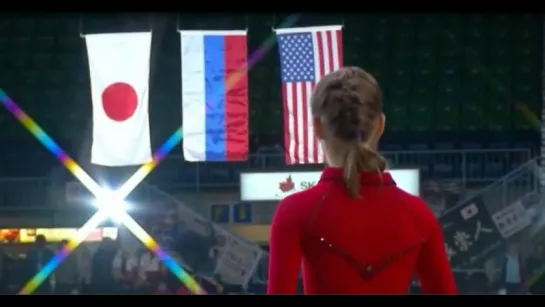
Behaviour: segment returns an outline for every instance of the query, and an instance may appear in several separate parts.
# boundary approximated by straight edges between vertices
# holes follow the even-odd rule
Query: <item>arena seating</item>
[[[535,114],[541,114],[542,30],[541,16],[528,14],[400,15],[328,15],[301,16],[295,27],[343,23],[344,64],[361,66],[375,75],[383,89],[388,128],[380,147],[389,159],[400,165],[416,166],[422,169],[424,197],[447,207],[460,199],[459,178],[491,181],[515,168],[531,156],[530,151],[475,151],[462,154],[458,150],[537,148],[539,133],[518,110],[523,105]],[[180,40],[176,28],[213,30],[249,28],[249,51],[259,49],[286,15],[205,15],[201,14],[149,16],[145,14],[91,14],[82,16],[66,14],[13,14],[5,15],[0,21],[0,86],[56,140],[73,155],[83,161],[80,147],[85,140],[89,143],[91,106],[86,50],[81,34],[154,30],[150,92],[150,115],[152,141],[156,147],[181,123]],[[71,179],[70,175],[52,176],[52,168],[60,168],[58,164],[8,112],[0,109],[0,177],[51,177],[38,179],[0,179],[0,207],[60,205],[51,199],[64,200],[63,180]],[[282,143],[282,112],[277,49],[275,45],[250,72],[250,124],[252,152]],[[150,181],[156,184],[196,187],[236,187],[240,170],[285,167],[282,154],[255,155],[246,163],[186,163],[179,155],[182,149],[176,148],[178,155],[163,162],[151,176]],[[53,193],[51,178],[60,181],[58,192]],[[130,197],[138,197],[143,187]],[[260,266],[265,277],[266,268]]]
[[[536,147],[538,133],[515,107],[523,103],[535,114],[540,114],[541,102],[542,30],[539,15],[508,14],[412,15],[389,15],[303,16],[295,26],[344,23],[345,64],[362,66],[375,75],[383,87],[388,124],[385,137],[381,145],[383,150]],[[80,33],[96,33],[114,31],[142,31],[150,28],[152,21],[144,14],[116,16],[94,14],[85,16],[69,15],[10,14],[0,21],[0,84],[45,130],[77,156],[77,149],[88,132],[91,107],[86,52]],[[261,15],[243,16],[166,15],[155,19],[165,24],[157,29],[153,50],[150,112],[153,142],[157,145],[180,124],[180,72],[179,37],[175,27],[186,29],[249,29],[249,50],[255,50],[272,34],[271,27],[278,26],[284,16]],[[253,149],[282,143],[282,115],[277,51],[274,46],[250,72],[251,126]],[[0,111],[0,140],[2,144],[0,176],[46,176],[54,162],[7,112]],[[223,172],[233,172],[231,165]]]

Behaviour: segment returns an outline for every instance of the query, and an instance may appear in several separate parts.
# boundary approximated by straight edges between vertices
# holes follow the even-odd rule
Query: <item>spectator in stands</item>
[[[138,282],[139,266],[139,260],[136,252],[132,252],[126,254],[123,273],[123,279],[126,286],[130,289],[134,289]]]
[[[504,288],[508,294],[512,294],[523,293],[524,289],[525,275],[525,269],[524,262],[521,256],[520,256],[517,244],[514,243],[509,245],[507,254],[505,255],[503,263],[502,268],[501,280]]]
[[[53,258],[54,254],[46,245],[47,243],[45,236],[41,235],[37,235],[35,241],[34,245],[28,253],[25,266],[28,278],[34,277],[47,263],[49,261]],[[34,292],[34,294],[52,294],[52,289],[51,274]]]
[[[328,166],[324,170],[318,183],[309,189],[292,194],[280,202],[273,220],[270,241],[268,294],[295,294],[301,263],[306,294],[406,294],[415,271],[419,277],[424,293],[453,294],[457,291],[446,253],[441,227],[434,214],[421,199],[405,192],[397,187],[390,173],[386,171],[386,160],[377,151],[377,144],[384,130],[385,117],[382,111],[382,92],[377,82],[370,74],[357,67],[344,67],[323,77],[316,86],[310,100],[314,131],[323,148]],[[311,149],[309,154],[317,158],[320,153]]]
[[[192,294],[191,293],[171,271],[165,266],[161,264],[161,281],[165,282],[170,292],[175,294],[182,295]],[[178,253],[169,251],[168,254],[179,264],[185,269],[187,274],[193,275],[193,271],[182,261],[181,257]]]
[[[127,256],[127,254],[121,247],[116,254],[114,258],[112,266],[114,279],[119,282],[122,282],[124,278],[124,274]]]
[[[90,284],[91,278],[91,273],[92,261],[93,253],[84,245],[75,250],[78,256],[78,274],[80,277],[79,283],[80,287],[80,293],[89,293]]]
[[[140,251],[140,256],[138,268],[139,272],[139,279],[144,287],[149,291],[157,287],[157,283],[161,278],[161,261],[150,251],[148,249]]]
[[[191,231],[185,231],[178,237],[177,241],[176,252],[184,254],[184,262],[191,267],[196,272],[200,274],[206,274],[211,275],[216,267],[216,258],[218,254],[218,247],[221,247],[225,240],[222,236],[217,234],[211,223],[208,223],[201,225],[207,228],[207,235],[203,236]]]
[[[61,263],[54,273],[55,283],[56,284],[55,291],[56,294],[70,294],[74,290],[78,288],[79,275],[78,272],[78,258],[76,253],[72,253]],[[68,244],[68,240],[63,240],[60,245],[60,249],[64,248]]]
[[[138,283],[138,258],[136,254],[120,249],[115,258],[113,266],[114,270],[114,276],[117,282],[122,285],[123,292],[128,294],[134,291]]]
[[[528,273],[528,278],[535,278],[536,280],[532,286],[531,284],[529,289],[532,294],[545,294],[545,276],[543,276],[543,270],[545,267],[545,251],[543,245],[539,244],[535,248],[534,254],[529,257],[526,262],[526,269]]]
[[[91,291],[96,294],[110,294],[114,293],[118,290],[114,275],[113,265],[114,259],[117,253],[117,249],[115,243],[109,238],[104,238],[94,255],[92,260],[91,281]]]

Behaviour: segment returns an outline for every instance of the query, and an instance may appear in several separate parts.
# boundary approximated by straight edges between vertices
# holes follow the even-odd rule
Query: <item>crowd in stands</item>
[[[77,248],[90,251],[86,257],[76,252],[69,255],[39,288],[33,293],[40,294],[126,294],[187,295],[191,292],[171,273],[157,257],[143,246],[137,250],[130,250],[121,245],[122,240],[114,240],[106,237],[93,249]],[[534,241],[532,250],[527,246],[523,249],[517,242],[512,240],[484,259],[470,268],[454,269],[458,290],[462,294],[504,294],[519,293],[545,294],[545,278],[540,278],[545,270],[545,248],[541,241]],[[181,226],[171,240],[159,239],[166,246],[170,244],[169,254],[188,271],[209,294],[264,294],[266,289],[267,275],[267,260],[264,258],[246,288],[224,283],[214,270],[222,243],[221,237],[211,229],[208,237],[196,235]],[[36,275],[56,252],[65,245],[67,240],[55,245],[48,243],[44,236],[38,235],[34,243],[25,253],[11,254],[0,245],[0,293],[13,294],[18,292],[32,277]],[[420,293],[416,279],[408,293]],[[161,237],[161,232],[152,231],[154,237]],[[164,232],[163,236],[170,237]],[[300,289],[302,294],[302,283]]]
[[[144,248],[134,253],[127,252],[120,247],[117,241],[105,237],[88,262],[84,264],[85,259],[80,259],[76,253],[70,254],[46,280],[33,292],[37,294],[60,294],[64,295],[91,294],[148,294],[165,295],[169,294],[182,295],[190,295],[190,291],[172,274],[154,254]],[[14,294],[19,292],[26,282],[36,275],[56,252],[48,245],[44,236],[39,235],[33,245],[22,259],[13,258],[3,251],[0,255],[0,293],[7,294]],[[213,278],[195,273],[194,277],[208,294],[230,294],[231,287],[222,284]],[[168,253],[180,262],[179,256],[174,252]],[[62,241],[57,248],[62,248],[68,241]]]
[[[143,294],[166,295],[191,295],[190,291],[172,274],[154,254],[145,249],[132,253],[122,250],[116,241],[105,238],[93,254],[90,263],[83,265],[77,254],[72,254],[63,261],[51,276],[36,289],[35,294]],[[454,271],[459,293],[464,294],[545,294],[545,278],[540,278],[528,285],[528,280],[541,275],[545,269],[545,248],[540,244],[536,245],[535,250],[532,254],[525,257],[520,254],[516,244],[511,244],[505,252],[501,251],[488,259],[481,268],[458,270]],[[45,237],[38,236],[36,242],[23,259],[13,259],[5,253],[0,253],[0,294],[15,294],[23,287],[25,283],[37,273],[54,254],[54,250],[47,246]],[[266,286],[264,280],[251,282],[246,290],[236,286],[222,284],[217,276],[194,273],[193,276],[208,294],[264,294]],[[421,293],[416,279],[408,293],[416,294]],[[178,253],[170,252],[173,257],[181,261]],[[57,248],[61,248],[68,242],[64,241]]]

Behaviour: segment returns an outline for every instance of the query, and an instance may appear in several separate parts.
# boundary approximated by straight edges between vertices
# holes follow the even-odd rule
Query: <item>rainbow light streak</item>
[[[259,61],[263,58],[266,53],[275,45],[276,41],[276,34],[271,34],[265,41],[257,50],[253,52],[248,61],[248,66],[251,68]],[[301,16],[300,14],[293,14],[287,17],[286,17],[284,21],[279,25],[280,28],[293,26]]]
[[[535,113],[531,111],[525,103],[517,101],[514,102],[510,102],[514,104],[515,109],[522,113],[522,114],[534,127],[536,129],[541,132],[541,122]],[[495,78],[481,62],[476,62],[477,65],[487,78],[488,83],[495,87],[501,86],[503,84]]]
[[[160,248],[154,239],[148,234],[131,218],[126,213],[121,215],[121,222],[149,249],[156,254],[178,279],[182,281],[188,288],[192,292],[198,294],[205,294],[202,289],[172,258]],[[157,165],[167,156],[169,152],[181,142],[183,138],[183,128],[181,125],[159,148],[154,154],[151,161],[141,166],[117,191],[121,198],[125,198],[146,176],[150,174]],[[251,54],[247,64],[242,67],[226,81],[226,87],[227,90],[233,86],[242,77],[244,72],[252,68],[256,63],[260,61],[263,57],[274,45],[277,37],[273,34],[255,51]],[[288,17],[280,26],[287,27],[293,24],[299,19],[300,15],[296,14]]]
[[[249,70],[254,67],[275,44],[276,42],[276,35],[273,33],[262,43],[260,47],[251,54],[246,64],[238,70],[226,81],[226,91],[236,84],[243,75],[245,71]],[[278,27],[288,27],[294,24],[300,18],[300,14],[292,14],[285,19]]]
[[[178,279],[184,283],[191,292],[198,294],[205,294],[202,289],[169,255],[162,250],[149,234],[148,234],[132,219],[126,214],[121,215],[121,222],[149,249],[156,254]],[[181,142],[183,138],[183,128],[181,125],[159,148],[154,154],[151,161],[141,166],[117,191],[121,198],[125,198],[146,176],[150,174],[157,165],[167,156],[169,152]],[[273,33],[257,50],[253,52],[249,59],[247,64],[242,67],[226,81],[226,89],[231,88],[243,75],[244,71],[251,69],[274,45],[276,41],[276,37]],[[281,25],[284,27],[294,24],[298,19],[300,15],[292,15]]]
[[[20,108],[0,88],[0,102],[51,152],[55,155],[60,162],[95,196],[101,195],[102,191],[100,186],[66,153]],[[187,286],[190,291],[196,294],[207,294],[198,284],[174,259],[161,249],[155,240],[137,223],[125,211],[120,217],[123,224],[149,249],[156,254],[171,271],[176,276]],[[89,234],[94,228],[98,227],[106,217],[100,209],[78,232],[75,238],[71,239],[68,245],[59,251],[23,288],[19,293],[23,294],[31,294],[58,266]],[[121,199],[126,198],[135,187],[167,156],[170,151],[183,140],[183,129],[181,125],[154,154],[151,161],[141,166],[125,183],[118,191]],[[244,71],[251,69],[275,45],[276,37],[273,33],[250,57],[247,64],[240,68],[226,83],[227,90],[232,86],[242,77]],[[280,27],[288,27],[294,24],[299,18],[299,13],[287,17]]]
[[[200,286],[174,259],[163,250],[160,247],[154,239],[137,223],[126,213],[121,216],[121,222],[149,249],[164,263],[167,267],[192,293],[200,295],[202,294],[206,294],[204,290]]]
[[[71,253],[78,247],[92,231],[100,225],[107,216],[102,214],[100,210],[92,216],[80,229],[75,236],[75,237],[70,240],[68,244],[58,251],[56,255],[48,261],[44,267],[20,290],[19,294],[30,294],[35,291],[60,264]]]
[[[124,195],[133,190],[146,176],[150,174],[155,167],[166,157],[168,153],[182,141],[183,137],[183,130],[181,125],[153,155],[152,161],[149,162],[143,165],[127,180],[125,184],[118,189],[118,191],[122,197],[127,197]],[[253,68],[276,43],[276,34],[271,34],[260,47],[251,54],[248,60],[248,63],[239,68],[226,82],[225,90],[229,90],[243,76],[244,72]],[[278,27],[288,27],[292,25],[300,18],[301,14],[292,14],[285,19]],[[209,103],[206,107],[210,108]]]
[[[181,125],[167,140],[167,141],[160,146],[158,150],[154,153],[151,161],[147,163],[142,165],[117,191],[121,197],[125,198],[146,176],[150,174],[157,165],[167,156],[170,151],[180,143],[183,137],[183,129]]]
[[[28,130],[51,152],[56,156],[59,161],[97,197],[102,194],[102,189],[92,178],[39,127],[12,99],[8,97],[4,91],[0,89],[0,101],[23,125]],[[108,216],[102,213],[105,212],[99,208],[98,212],[82,227],[66,247],[58,251],[56,255],[26,284],[20,292],[20,294],[31,294],[58,266],[89,234],[92,230],[100,225]],[[128,223],[127,228],[132,231],[131,229],[136,230],[137,236],[146,246],[150,246],[160,259],[165,261],[165,265],[194,293],[199,294],[205,294],[204,290],[169,256],[160,248],[157,244],[128,214],[124,213],[122,216],[122,222]],[[142,179],[151,171],[158,161],[166,155],[181,139],[182,134],[180,127],[180,133],[175,134],[169,138],[165,144],[160,148],[152,161],[144,166],[148,165],[151,167],[145,167],[140,169]],[[121,199],[124,199],[133,190],[125,188]],[[133,185],[136,187],[140,181]],[[159,160],[154,158],[159,156]]]
[[[34,120],[33,120],[19,107],[15,103],[12,99],[8,97],[4,91],[0,88],[0,103],[21,122],[21,124],[45,146],[47,150],[54,154],[57,159],[92,193],[95,195],[99,195],[102,189],[68,154],[61,149],[59,145],[38,126]]]
[[[543,268],[539,270],[529,278],[528,279],[525,284],[526,288],[528,289],[537,282],[540,278],[545,272],[545,268]]]
[[[516,102],[514,105],[517,110],[520,111],[533,126],[540,131],[541,129],[541,123],[540,119],[538,119],[535,113],[530,110],[526,104],[520,102]]]

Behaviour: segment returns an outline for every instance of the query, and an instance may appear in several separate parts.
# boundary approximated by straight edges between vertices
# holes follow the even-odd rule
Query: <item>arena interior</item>
[[[542,147],[543,17],[537,14],[461,14],[455,15],[383,14],[311,15],[303,14],[296,22],[296,27],[343,24],[344,64],[362,67],[375,76],[382,87],[387,127],[379,149],[388,159],[392,169],[420,169],[419,192],[444,224],[451,220],[449,214],[473,202],[483,207],[487,219],[499,225],[502,213],[510,214],[520,207],[527,223],[509,232],[499,231],[497,239],[475,244],[452,260],[460,293],[497,293],[501,269],[497,260],[515,242],[524,258],[532,256],[536,244],[541,244],[542,208],[540,151]],[[89,158],[92,126],[88,63],[83,35],[95,33],[153,31],[149,111],[152,145],[157,148],[181,123],[180,29],[219,30],[248,29],[248,51],[258,50],[288,15],[282,14],[88,14],[4,14],[0,21],[0,86],[55,140],[101,183],[114,187],[123,182],[136,168],[105,168],[92,165]],[[246,172],[279,172],[320,171],[321,165],[285,166],[283,145],[283,118],[278,51],[273,45],[249,72],[250,130],[250,159],[242,163],[191,163],[185,162],[179,145],[129,197],[131,214],[200,281],[210,284],[212,289],[223,293],[263,293],[266,283],[269,226],[278,200],[241,200],[240,174]],[[6,293],[16,293],[29,278],[20,272],[37,234],[44,234],[52,251],[72,232],[62,229],[79,228],[95,211],[88,203],[90,195],[61,164],[34,139],[9,112],[2,109],[0,115],[0,225],[2,261],[0,268],[1,289]],[[71,256],[89,260],[102,238],[112,237],[124,254],[136,254],[143,246],[120,225],[109,222],[103,227],[114,228],[109,235],[104,231],[86,242]],[[456,244],[455,232],[445,230],[446,243]],[[80,265],[81,280],[85,280],[87,267]],[[459,220],[456,232],[470,227]],[[531,284],[538,283],[541,273],[537,274]],[[174,232],[173,224],[184,230]],[[118,291],[134,291],[125,286]],[[412,292],[419,292],[416,282]],[[74,293],[84,293],[83,286]]]

